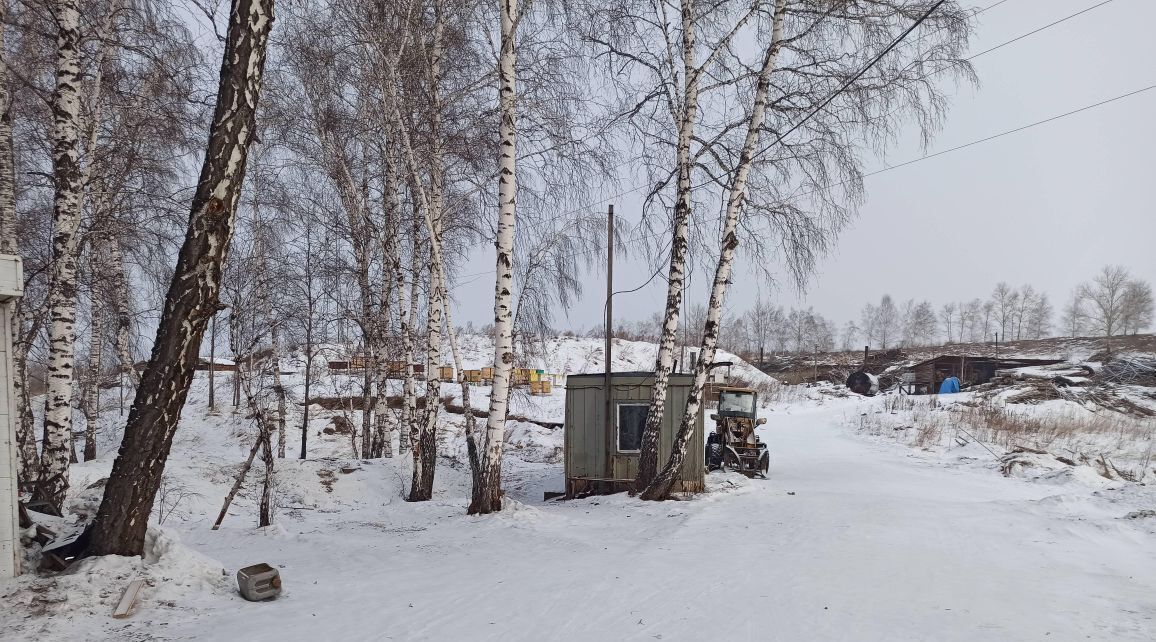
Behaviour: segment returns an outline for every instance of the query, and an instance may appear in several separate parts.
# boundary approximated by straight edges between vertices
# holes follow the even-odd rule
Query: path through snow
[[[1004,478],[988,469],[953,467],[910,456],[910,451],[847,434],[838,424],[866,403],[849,400],[771,415],[763,436],[772,445],[772,476],[766,481],[736,480],[736,488],[690,501],[647,504],[622,496],[518,507],[493,518],[467,518],[456,499],[413,506],[387,497],[388,504],[287,523],[273,534],[190,532],[185,542],[234,568],[261,560],[281,565],[287,593],[275,602],[254,604],[225,599],[147,630],[161,639],[348,640],[654,640],[748,639],[765,640],[1150,640],[1156,638],[1156,549],[1151,532],[1121,520],[1098,499],[1094,510],[1084,505],[1093,492]]]

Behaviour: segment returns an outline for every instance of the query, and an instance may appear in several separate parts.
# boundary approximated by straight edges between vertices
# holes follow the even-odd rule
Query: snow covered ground
[[[109,558],[82,562],[65,575],[0,582],[0,635],[3,639],[484,640],[694,640],[706,638],[808,640],[1156,640],[1156,490],[1151,486],[1086,477],[1002,476],[1001,462],[977,445],[921,449],[861,428],[862,417],[892,417],[887,398],[838,397],[821,388],[790,387],[776,392],[761,433],[773,453],[769,480],[709,474],[708,492],[688,501],[645,503],[624,495],[543,503],[542,490],[561,490],[560,430],[512,421],[507,431],[511,449],[504,472],[508,506],[500,515],[466,517],[468,486],[457,415],[445,414],[435,500],[414,505],[401,500],[409,475],[408,459],[366,461],[349,458],[348,436],[322,434],[328,417],[313,422],[310,461],[277,460],[278,524],[256,530],[256,488],[248,487],[218,532],[209,528],[247,446],[248,420],[204,415],[205,380],[199,376],[170,460],[166,519],[145,560]],[[286,592],[273,602],[247,603],[234,593],[236,569],[262,561],[280,568]],[[602,368],[590,340],[563,340],[550,353],[574,370]],[[74,467],[74,492],[106,475],[115,452],[116,433],[108,431],[99,460]],[[134,617],[123,621],[109,616],[123,586],[139,575],[150,582]],[[514,411],[536,419],[560,419],[564,393],[516,400]],[[638,366],[615,362],[620,369],[645,368],[646,344],[640,344]]]

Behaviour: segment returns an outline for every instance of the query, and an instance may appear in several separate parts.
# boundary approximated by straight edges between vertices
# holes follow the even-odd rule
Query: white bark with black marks
[[[423,169],[418,162],[411,134],[403,117],[396,88],[400,82],[396,59],[390,60],[388,66],[393,82],[385,83],[387,98],[392,104],[394,121],[410,176],[411,191],[421,212],[429,242],[429,268],[427,318],[426,387],[424,414],[413,429],[413,472],[408,501],[426,501],[431,499],[436,465],[437,421],[440,408],[442,335],[444,303],[446,295],[442,247],[444,195],[444,154],[441,130],[441,61],[443,53],[444,17],[439,3],[435,3],[433,28],[428,46],[427,90],[431,104],[430,143],[428,166],[428,189],[423,183]]]
[[[775,7],[771,41],[764,55],[757,82],[753,105],[748,121],[744,143],[729,191],[723,229],[720,240],[721,247],[706,314],[698,360],[695,368],[693,384],[667,462],[641,494],[642,499],[659,500],[668,498],[686,457],[686,453],[696,420],[702,409],[703,394],[710,367],[716,357],[723,307],[732,269],[735,251],[738,245],[737,230],[747,192],[747,185],[765,117],[771,79],[782,45],[782,27],[786,11],[786,0],[778,0]]]
[[[108,266],[108,273],[111,278],[109,290],[110,300],[115,312],[116,329],[114,343],[119,370],[128,380],[134,390],[139,382],[139,373],[135,370],[131,346],[131,335],[133,324],[133,313],[129,298],[129,279],[123,253],[118,239],[111,238],[106,247]]]
[[[75,365],[78,248],[79,242],[80,207],[83,184],[80,166],[81,96],[80,23],[77,0],[57,0],[54,7],[57,25],[57,52],[56,85],[51,106],[53,117],[53,170],[55,185],[53,226],[53,257],[48,286],[49,328],[49,347],[40,476],[34,495],[35,499],[49,503],[55,510],[61,511],[68,488],[68,473],[72,439],[72,405]]]
[[[516,45],[515,36],[519,17],[518,0],[500,0],[500,34],[501,42],[498,67],[500,120],[499,135],[498,218],[496,245],[496,268],[494,314],[494,345],[493,378],[482,459],[481,490],[473,493],[468,514],[487,514],[502,509],[501,470],[511,377],[515,359],[513,341],[512,297],[513,281],[513,259],[516,225],[516,159],[517,125]]]
[[[264,67],[267,41],[273,22],[273,0],[232,0],[216,105],[201,174],[194,194],[187,232],[163,309],[151,358],[142,376],[113,468],[92,531],[88,554],[142,555],[147,523],[193,375],[200,346],[207,324],[218,308],[222,266],[227,257],[250,144],[255,134],[255,117]]]
[[[678,116],[678,134],[676,151],[677,175],[676,205],[673,219],[672,242],[667,280],[668,286],[662,329],[658,344],[654,380],[646,425],[643,432],[638,472],[634,487],[640,492],[650,485],[657,473],[660,432],[666,404],[669,377],[673,369],[674,353],[686,274],[686,262],[689,245],[689,224],[692,206],[692,182],[693,162],[691,150],[697,116],[700,73],[695,60],[696,45],[695,0],[681,0],[682,41],[683,106]]]
[[[100,393],[102,380],[103,352],[105,340],[106,310],[104,279],[104,268],[107,264],[105,247],[116,240],[98,235],[93,239],[90,254],[90,275],[92,282],[90,298],[91,302],[89,337],[89,351],[87,369],[87,378],[82,405],[85,421],[83,461],[90,461],[96,458],[96,435],[100,414]]]

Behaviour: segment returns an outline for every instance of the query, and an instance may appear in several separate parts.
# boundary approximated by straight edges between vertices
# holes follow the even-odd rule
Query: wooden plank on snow
[[[119,619],[127,618],[131,615],[145,581],[139,578],[131,581],[125,590],[113,613],[113,617]]]

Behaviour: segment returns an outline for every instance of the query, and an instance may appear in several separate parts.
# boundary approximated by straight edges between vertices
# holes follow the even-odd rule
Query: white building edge
[[[10,255],[0,255],[0,579],[13,577],[20,572],[20,549],[18,515],[17,450],[15,434],[16,406],[12,387],[13,379],[12,338],[13,334],[11,325],[14,307],[23,294],[22,264],[19,257]]]

